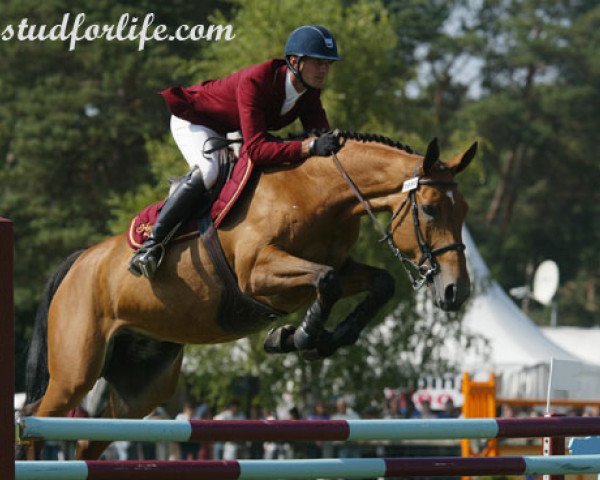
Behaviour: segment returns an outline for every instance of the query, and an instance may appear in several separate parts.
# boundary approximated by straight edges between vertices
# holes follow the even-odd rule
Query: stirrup
[[[142,251],[138,251],[134,257],[130,262],[128,269],[133,275],[139,277],[143,275],[150,280],[163,261],[166,251],[164,243],[162,242],[154,245]]]
[[[153,245],[149,247],[142,246],[135,254],[131,260],[128,269],[130,273],[137,277],[141,277],[143,275],[150,279],[152,278],[162,262],[166,252],[166,245],[171,239],[182,224],[182,222],[178,222],[165,237],[161,242],[157,242]],[[158,247],[160,250],[157,261],[155,258],[155,252]]]

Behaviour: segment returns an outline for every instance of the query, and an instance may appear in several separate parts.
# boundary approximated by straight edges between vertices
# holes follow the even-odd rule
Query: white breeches
[[[172,114],[170,123],[172,134],[177,145],[191,169],[197,166],[203,177],[205,186],[208,190],[214,185],[218,177],[218,151],[211,154],[204,154],[205,145],[208,139],[212,137],[223,137],[215,131],[205,126],[193,124]],[[211,148],[207,144],[206,149]]]
[[[212,188],[216,182],[219,174],[218,151],[206,155],[203,150],[211,148],[210,143],[206,141],[215,137],[222,138],[224,137],[206,126],[193,124],[172,114],[170,124],[172,134],[177,145],[191,169],[195,167],[198,167],[203,177],[205,186],[208,189]],[[227,135],[227,138],[240,138],[238,131]],[[239,144],[234,144],[233,147],[236,154],[239,154]]]

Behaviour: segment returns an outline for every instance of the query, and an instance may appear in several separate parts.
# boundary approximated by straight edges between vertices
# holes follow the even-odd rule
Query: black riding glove
[[[329,156],[337,152],[341,149],[341,145],[339,139],[337,135],[333,133],[325,133],[320,136],[311,142],[309,152],[311,156],[315,155],[320,156]]]

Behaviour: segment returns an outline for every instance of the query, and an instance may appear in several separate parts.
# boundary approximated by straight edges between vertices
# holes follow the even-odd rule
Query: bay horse
[[[413,153],[409,148],[384,137],[342,131],[343,148],[333,157],[311,157],[299,165],[264,168],[248,195],[243,196],[217,234],[240,290],[270,308],[287,313],[310,306],[300,327],[282,325],[270,331],[264,346],[270,352],[303,351],[309,359],[330,356],[337,348],[354,343],[367,323],[394,294],[394,280],[385,270],[355,261],[348,253],[358,239],[361,216],[384,211],[394,212],[384,238],[403,263],[408,263],[414,285],[428,284],[434,291],[434,302],[444,310],[457,310],[471,292],[460,232],[468,207],[453,178],[469,165],[476,152],[476,144],[446,163],[440,161],[436,139],[430,143],[424,156]],[[96,416],[139,419],[170,398],[176,386],[183,355],[183,343],[209,344],[233,341],[266,326],[262,321],[239,330],[224,327],[218,320],[223,285],[202,241],[196,238],[170,245],[162,265],[152,281],[132,276],[126,268],[132,252],[121,234],[69,257],[48,282],[36,319],[28,362],[27,401],[22,413],[40,416],[64,416],[77,406],[100,378],[108,388],[108,400]],[[367,297],[331,332],[324,328],[332,307],[339,299],[368,291]],[[79,442],[77,458],[98,458],[108,442]]]

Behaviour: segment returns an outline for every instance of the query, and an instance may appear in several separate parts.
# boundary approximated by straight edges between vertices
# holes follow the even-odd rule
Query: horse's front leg
[[[354,344],[358,339],[361,332],[382,307],[391,299],[394,293],[394,279],[386,270],[360,263],[349,258],[340,271],[340,277],[344,291],[344,296],[351,296],[366,291],[370,292],[367,296],[335,329],[330,337],[322,339],[316,347],[319,357],[325,357],[334,353],[338,348]]]
[[[267,246],[259,255],[251,273],[250,284],[250,293],[255,296],[282,296],[289,295],[290,290],[306,287],[314,288],[316,292],[316,299],[309,308],[301,324],[298,328],[291,326],[282,326],[271,330],[265,343],[265,349],[271,353],[283,353],[296,350],[307,350],[314,349],[325,331],[324,327],[333,306],[342,295],[342,287],[339,275],[333,267],[312,262],[289,254],[273,246]]]
[[[317,292],[317,298],[309,308],[301,324],[296,330],[294,334],[294,344],[297,349],[301,351],[315,349],[319,343],[329,336],[324,326],[334,305],[340,298],[343,292],[339,274],[332,267],[317,278],[315,285]]]

